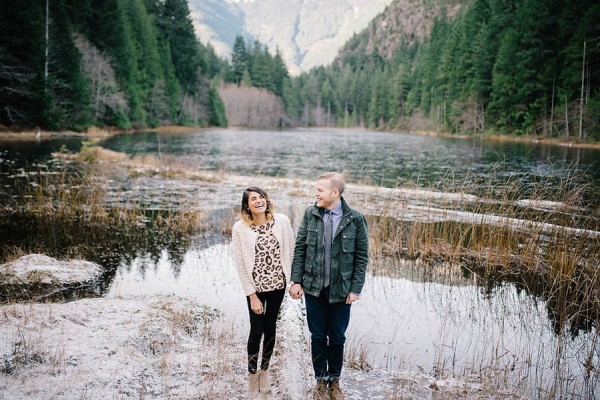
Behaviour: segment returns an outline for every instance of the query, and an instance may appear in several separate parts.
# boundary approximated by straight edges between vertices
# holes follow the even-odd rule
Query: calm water
[[[527,184],[545,179],[559,180],[575,175],[595,181],[600,186],[600,151],[596,150],[511,142],[488,142],[475,139],[438,138],[386,132],[337,130],[258,131],[252,130],[220,130],[178,135],[158,135],[154,133],[116,136],[99,144],[104,147],[132,155],[158,154],[173,155],[201,169],[220,170],[247,175],[261,174],[312,179],[319,173],[330,170],[344,170],[349,181],[370,181],[385,186],[395,186],[411,182],[426,186],[451,185],[481,190],[482,186],[502,184],[508,179],[522,178]]]
[[[445,274],[424,274],[423,268],[407,262],[388,260],[373,260],[375,264],[383,265],[388,273],[368,272],[361,300],[353,305],[351,321],[347,334],[347,353],[357,356],[364,351],[370,364],[396,371],[423,372],[437,377],[470,376],[488,381],[499,379],[497,372],[505,376],[508,388],[519,388],[528,398],[544,398],[558,375],[567,383],[563,393],[570,393],[566,398],[592,398],[583,383],[584,370],[582,362],[594,349],[593,332],[581,332],[573,337],[558,337],[554,333],[545,302],[510,284],[498,284],[490,293],[474,280],[456,277],[449,279]],[[206,247],[189,249],[181,261],[175,263],[166,249],[158,258],[143,254],[118,269],[107,296],[155,294],[189,297],[218,309],[233,320],[242,342],[248,329],[246,305],[233,264],[229,244],[216,244]],[[559,358],[555,351],[560,347],[563,352]]]
[[[333,170],[344,171],[347,181],[370,183],[390,187],[408,184],[448,191],[464,191],[474,194],[501,192],[508,185],[517,186],[521,197],[526,198],[535,190],[546,190],[555,186],[568,187],[590,183],[597,189],[585,200],[600,206],[600,150],[529,143],[483,141],[478,139],[439,138],[398,133],[328,129],[280,131],[238,130],[206,130],[195,133],[173,134],[142,133],[116,136],[99,143],[103,147],[133,155],[150,155],[173,158],[200,170],[222,171],[245,175],[262,175],[309,179],[324,171]],[[62,148],[77,152],[81,147],[82,139],[59,138],[54,140],[35,142],[0,142],[0,176],[12,173],[22,167],[47,160],[51,153]]]
[[[455,271],[451,274],[424,272],[423,268],[402,260],[378,259],[372,261],[361,301],[355,304],[348,334],[348,351],[366,352],[371,363],[394,370],[423,371],[439,376],[458,375],[485,376],[489,364],[504,372],[512,387],[521,386],[530,398],[544,397],[557,376],[571,377],[566,388],[560,389],[576,398],[590,398],[590,388],[583,389],[583,362],[588,355],[597,363],[600,351],[592,341],[595,331],[578,333],[572,337],[555,335],[546,302],[509,283],[502,283],[490,288]],[[518,179],[524,197],[538,185],[551,188],[569,178],[574,184],[591,183],[600,187],[600,151],[534,144],[486,142],[474,139],[445,139],[396,133],[332,130],[256,131],[234,130],[208,130],[191,134],[166,134],[146,133],[119,136],[103,141],[100,146],[132,155],[153,155],[174,158],[199,170],[216,170],[244,175],[260,174],[312,180],[318,173],[328,170],[343,170],[350,182],[370,182],[391,187],[410,183],[446,190],[466,189],[474,194]],[[88,241],[97,247],[90,257],[109,265],[112,272],[107,276],[106,296],[137,294],[170,294],[193,298],[220,309],[235,320],[242,337],[247,329],[247,309],[235,272],[227,238],[217,235],[190,239],[153,237],[142,231],[130,238],[111,231],[89,234],[83,229],[74,233],[41,226],[39,221],[31,227],[25,223],[0,228],[0,239],[11,243],[43,241],[58,254],[68,240],[71,247],[77,240]],[[24,165],[46,161],[51,152],[65,146],[76,152],[81,146],[80,139],[62,139],[48,142],[0,144],[0,165],[4,194],[10,193],[10,177]],[[181,192],[194,193],[194,182],[169,181],[158,177],[152,181],[130,182],[126,191],[121,184],[114,187],[131,198],[142,197],[158,202],[176,198]],[[212,202],[213,218],[223,218],[231,213],[240,199],[220,198]],[[280,210],[290,215],[296,226],[305,204],[282,204]],[[596,191],[588,200],[600,203],[600,191]],[[49,241],[45,232],[52,232],[56,237]],[[557,357],[557,347],[565,352]]]

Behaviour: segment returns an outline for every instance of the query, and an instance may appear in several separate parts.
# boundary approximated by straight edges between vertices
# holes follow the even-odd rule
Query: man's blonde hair
[[[337,172],[327,172],[322,174],[317,177],[317,181],[320,180],[327,180],[331,183],[329,184],[340,193],[341,196],[345,188],[345,182],[344,178],[342,174]]]

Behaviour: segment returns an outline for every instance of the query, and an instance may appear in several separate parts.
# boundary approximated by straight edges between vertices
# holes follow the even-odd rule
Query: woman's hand
[[[255,293],[254,293],[250,296],[251,310],[257,314],[262,314],[264,310],[263,311],[263,307],[262,303]]]
[[[351,304],[356,301],[358,301],[360,297],[359,295],[354,293],[349,293],[346,299],[346,304]]]

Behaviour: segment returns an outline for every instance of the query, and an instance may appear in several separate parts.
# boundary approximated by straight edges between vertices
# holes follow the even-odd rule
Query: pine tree
[[[249,52],[249,71],[253,86],[260,88],[270,89],[271,85],[270,69],[269,62],[269,54],[266,48],[263,51],[263,46],[257,41],[255,41]]]
[[[92,123],[92,111],[89,94],[81,67],[81,55],[75,45],[69,16],[65,11],[65,4],[60,1],[51,1],[49,9],[51,17],[49,51],[47,89],[45,93],[45,116],[44,125],[51,129],[57,129],[66,128],[78,130],[86,129]]]
[[[272,83],[273,93],[282,98],[284,94],[284,85],[285,81],[289,79],[289,74],[281,53],[280,49],[277,47],[275,55],[272,60],[271,64],[270,73]]]
[[[199,82],[198,75],[201,65],[201,60],[198,49],[198,43],[195,35],[188,5],[187,0],[165,0],[159,17],[157,21],[169,45],[171,52],[171,57],[175,70],[175,74],[184,90],[189,93],[194,93]]]
[[[238,35],[235,40],[233,48],[232,57],[233,71],[235,83],[239,86],[242,81],[243,74],[248,70],[248,54],[246,50],[246,45],[244,40],[242,36]]]
[[[43,120],[45,81],[44,77],[45,49],[45,3],[35,0],[24,0],[19,2],[5,1],[0,2],[0,37],[2,41],[0,48],[0,123],[5,125],[22,124],[41,125]]]
[[[223,127],[227,126],[227,119],[224,105],[217,92],[214,88],[210,87],[209,92],[209,108],[210,112],[209,123],[210,125],[215,126]]]

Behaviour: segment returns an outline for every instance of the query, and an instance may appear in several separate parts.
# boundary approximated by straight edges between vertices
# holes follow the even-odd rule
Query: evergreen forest
[[[228,68],[227,63],[217,57],[212,49],[201,44],[195,36],[187,0],[22,0],[0,2],[0,125],[32,127],[54,130],[69,129],[81,131],[93,126],[104,126],[123,128],[141,128],[169,124],[211,126],[223,126],[227,124],[223,104],[210,80]]]
[[[474,0],[465,2],[459,13],[451,20],[443,15],[435,19],[428,38],[398,47],[389,58],[377,50],[377,45],[389,41],[389,37],[373,37],[368,30],[354,36],[341,51],[333,65],[317,68],[294,79],[292,91],[283,95],[289,112],[305,124],[355,126],[384,129],[434,130],[456,133],[476,133],[491,132],[503,134],[558,136],[587,141],[600,141],[600,3],[594,0]]]
[[[195,36],[187,0],[26,0],[0,3],[0,125],[84,130],[92,126],[140,128],[171,124],[205,126],[227,126],[227,117],[217,88],[225,84],[261,88],[280,98],[289,117],[285,124],[305,126],[338,126],[393,130],[427,130],[474,134],[489,133],[562,137],[584,141],[600,141],[600,4],[593,0],[468,0],[452,18],[442,14],[434,19],[428,37],[401,43],[392,53],[379,50],[391,37],[373,35],[373,28],[354,35],[340,51],[334,63],[290,78],[279,48],[273,53],[258,41],[246,42],[240,35],[236,38],[230,60],[221,59]],[[423,5],[445,0],[422,0]]]

